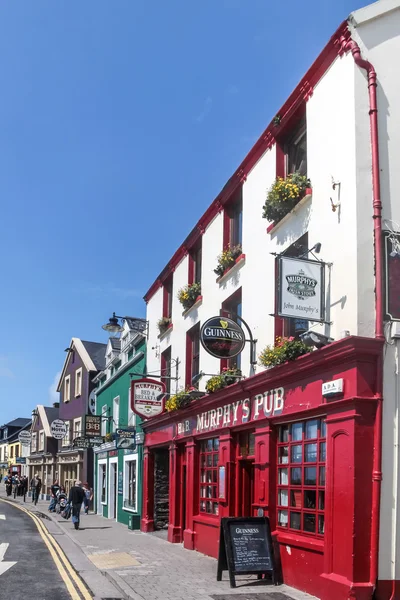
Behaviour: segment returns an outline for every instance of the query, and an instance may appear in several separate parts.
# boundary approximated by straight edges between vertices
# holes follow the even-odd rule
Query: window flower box
[[[220,278],[234,265],[236,261],[242,254],[242,248],[241,244],[239,244],[233,247],[232,248],[229,244],[224,251],[219,255],[217,260],[218,264],[214,271]]]
[[[288,338],[283,338],[277,337],[275,346],[268,346],[263,350],[259,356],[259,364],[267,368],[268,369],[281,364],[294,360],[300,356],[311,352],[313,349],[300,340],[298,340],[292,337]]]
[[[213,393],[230,385],[237,383],[242,377],[242,373],[240,369],[234,368],[224,368],[220,374],[212,376],[207,382],[205,387],[208,394]]]
[[[195,308],[199,306],[202,302],[203,298],[202,295],[199,295],[196,299],[194,303],[188,308],[186,309],[182,312],[182,316],[185,317]]]
[[[218,277],[217,276],[216,282],[219,283],[223,282],[230,274],[233,269],[245,263],[246,255],[244,254],[240,254],[235,260],[233,264],[224,271],[223,274]]]
[[[177,295],[178,299],[182,305],[185,310],[189,309],[196,303],[198,299],[201,295],[201,283],[195,282],[187,285],[180,289]]]
[[[275,181],[268,191],[266,199],[263,208],[263,217],[272,222],[271,229],[293,210],[298,203],[306,196],[312,195],[311,182],[307,177],[298,173],[292,173],[285,178],[277,177]]]
[[[170,330],[172,329],[173,325],[170,317],[163,317],[157,322],[157,326],[159,330],[159,334],[158,337],[161,338]]]

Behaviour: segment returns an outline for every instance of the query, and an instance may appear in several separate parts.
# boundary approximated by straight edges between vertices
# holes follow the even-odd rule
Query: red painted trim
[[[231,220],[229,216],[228,212],[225,208],[223,218],[223,250],[224,250],[229,246],[230,240],[230,228]]]
[[[375,276],[375,337],[384,340],[383,321],[383,264],[382,247],[382,206],[381,199],[378,133],[377,78],[376,72],[372,64],[361,57],[361,52],[358,44],[344,35],[341,39],[341,53],[351,51],[355,62],[360,68],[366,70],[368,79],[370,130],[372,161],[373,216],[374,230]],[[382,416],[383,376],[383,362],[381,356],[378,363],[379,373],[377,379],[377,398],[378,402],[375,422],[374,441],[375,450],[373,460],[373,489],[371,535],[371,568],[370,581],[375,586],[378,575],[379,549],[379,526],[382,471]]]
[[[156,336],[160,339],[166,335],[167,333],[168,332],[173,329],[173,323],[170,323],[166,329],[161,333],[158,334],[160,335]]]
[[[323,553],[325,544],[323,539],[318,539],[315,537],[308,537],[280,531],[277,530],[272,532],[272,534],[277,540],[281,544],[293,546],[310,550],[318,552]]]
[[[274,145],[276,138],[285,127],[288,121],[303,103],[312,95],[313,89],[334,61],[341,51],[340,40],[343,36],[348,36],[347,21],[344,21],[339,27],[281,108],[277,112],[281,118],[280,125],[275,126],[273,119],[219,194],[206,211],[180,247],[175,253],[157,279],[163,282],[182,259],[187,251],[194,245],[200,234],[204,232],[207,227],[246,179],[247,175],[264,153]],[[145,294],[144,298],[147,303],[156,291],[153,284]]]
[[[191,253],[189,253],[188,256],[188,284],[190,285],[194,283],[195,262]]]

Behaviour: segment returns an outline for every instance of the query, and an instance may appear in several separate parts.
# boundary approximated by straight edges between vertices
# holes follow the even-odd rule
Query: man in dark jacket
[[[42,482],[40,476],[36,475],[33,481],[32,492],[33,501],[36,506],[41,490],[42,486]]]
[[[76,530],[80,529],[79,528],[80,518],[80,512],[81,508],[85,495],[82,485],[81,481],[77,480],[75,484],[70,490],[68,499],[71,504],[72,508],[72,521]]]

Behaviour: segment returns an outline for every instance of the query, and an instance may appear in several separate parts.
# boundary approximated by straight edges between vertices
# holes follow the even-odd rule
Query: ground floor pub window
[[[106,464],[101,464],[100,466],[99,473],[100,479],[101,499],[101,503],[106,504]]]
[[[326,424],[324,419],[313,419],[280,426],[278,432],[278,483],[277,487],[278,517],[278,527],[323,537],[325,521],[324,511],[325,505]]]
[[[218,470],[219,448],[219,437],[200,441],[200,503],[199,507],[200,513],[206,513],[214,515],[218,515]]]
[[[137,456],[133,457],[126,457],[124,460],[124,508],[134,511],[137,511]]]

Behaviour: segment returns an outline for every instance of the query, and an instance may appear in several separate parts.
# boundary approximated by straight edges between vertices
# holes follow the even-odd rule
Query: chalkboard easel
[[[269,520],[267,517],[240,517],[236,518],[221,518],[220,538],[217,573],[217,581],[221,581],[223,571],[228,570],[231,589],[236,587],[235,576],[241,574],[257,574],[259,579],[263,575],[270,575],[273,583],[277,585],[276,571]]]

